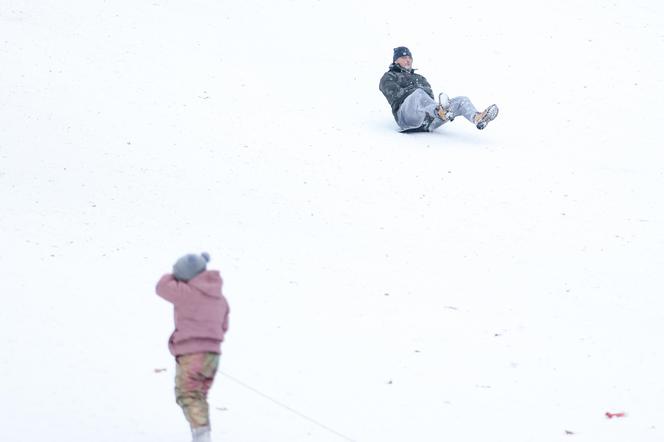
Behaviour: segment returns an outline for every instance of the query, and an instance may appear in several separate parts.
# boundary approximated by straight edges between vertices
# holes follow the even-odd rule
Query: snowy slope
[[[172,309],[154,295],[154,284],[181,253],[208,250],[223,276],[233,316],[219,374],[210,399],[216,441],[297,441],[664,441],[663,333],[664,167],[659,131],[664,95],[664,7],[657,1],[459,2],[242,1],[0,1],[0,229],[2,290],[0,372],[2,440],[177,442],[189,439],[186,423],[173,399],[173,362],[165,345],[172,328]],[[438,92],[469,96],[479,108],[498,102],[501,116],[482,133],[460,119],[432,134],[400,135],[377,85],[396,45],[410,46],[417,67]],[[625,418],[606,419],[606,412],[628,412]]]

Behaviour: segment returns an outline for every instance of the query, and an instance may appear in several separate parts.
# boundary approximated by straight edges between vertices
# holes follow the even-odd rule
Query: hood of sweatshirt
[[[219,298],[223,295],[221,290],[223,282],[219,272],[219,271],[214,270],[202,272],[190,280],[188,281],[188,285],[193,288],[208,296]]]

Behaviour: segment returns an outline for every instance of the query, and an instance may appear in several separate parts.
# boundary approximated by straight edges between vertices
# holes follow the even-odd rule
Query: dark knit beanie
[[[404,56],[408,56],[412,57],[412,55],[410,51],[407,47],[403,46],[401,46],[393,49],[393,63],[400,57]]]

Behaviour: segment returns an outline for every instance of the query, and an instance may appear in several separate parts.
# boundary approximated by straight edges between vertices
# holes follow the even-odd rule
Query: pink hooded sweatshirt
[[[187,282],[176,280],[172,274],[164,274],[157,284],[156,291],[159,296],[174,304],[175,329],[169,340],[169,349],[174,356],[203,352],[221,353],[221,343],[228,328],[229,306],[221,291],[222,285],[222,279],[218,271],[204,271]]]

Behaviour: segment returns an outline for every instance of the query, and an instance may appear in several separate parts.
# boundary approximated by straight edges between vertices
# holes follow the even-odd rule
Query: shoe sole
[[[487,108],[486,113],[482,119],[476,124],[477,129],[483,130],[487,126],[489,122],[493,120],[497,117],[499,110],[497,106],[494,104]]]
[[[454,121],[455,116],[449,109],[450,105],[450,101],[448,96],[444,92],[440,92],[438,96],[438,102],[441,107],[445,110],[445,118],[441,117],[441,119],[444,123]]]

